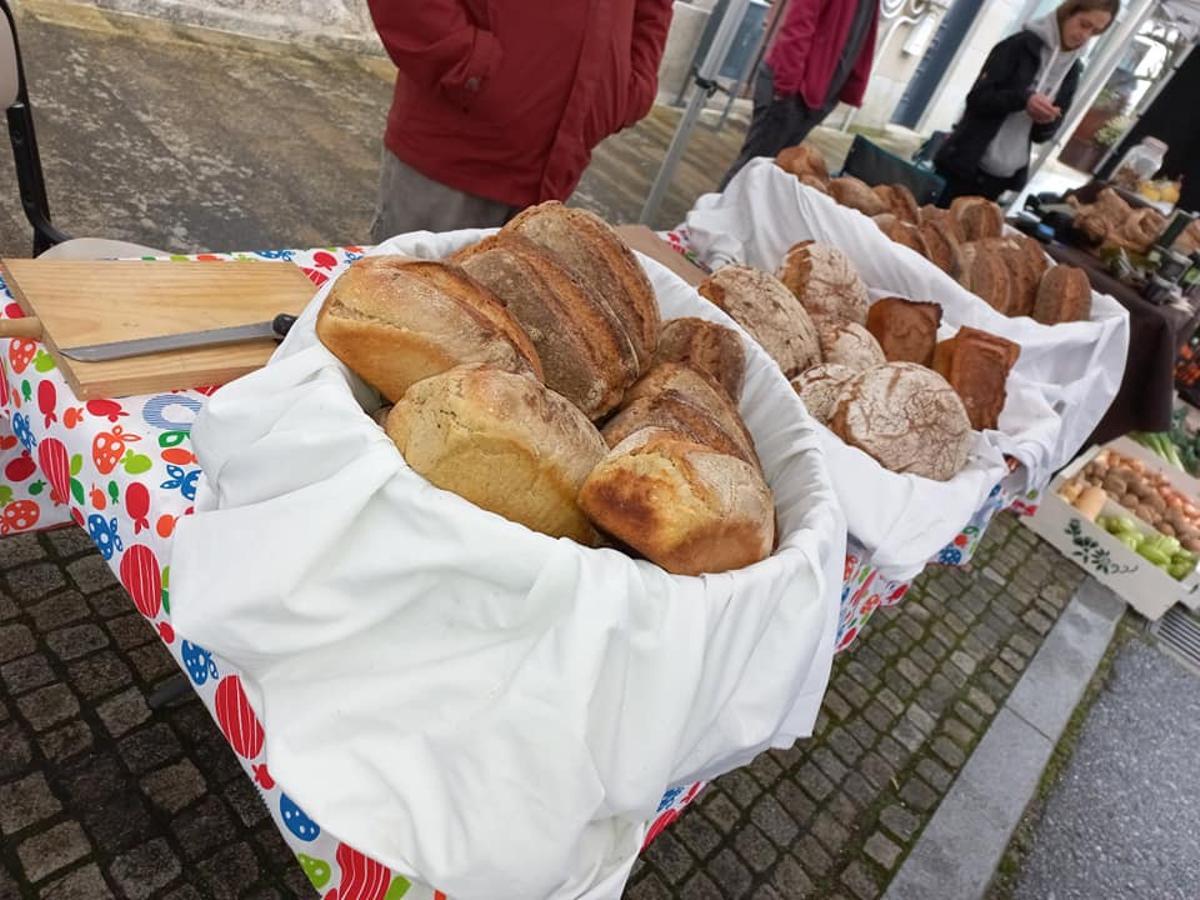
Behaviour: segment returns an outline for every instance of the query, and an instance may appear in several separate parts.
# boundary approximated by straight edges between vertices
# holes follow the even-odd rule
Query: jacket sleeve
[[[672,15],[673,5],[672,0],[637,0],[634,12],[631,52],[631,75],[626,107],[625,128],[634,125],[650,111],[657,93],[658,82],[657,75],[663,53]]]
[[[1021,51],[1019,43],[1020,33],[997,44],[986,59],[982,70],[966,99],[966,107],[970,112],[993,116],[1006,115],[1024,109],[1031,91],[1031,84],[1016,84],[1018,55]]]
[[[773,74],[776,93],[784,96],[799,94],[803,84],[807,61],[813,46],[822,0],[792,0],[784,13],[785,18],[768,55]]]
[[[1031,142],[1036,143],[1043,143],[1053,138],[1059,129],[1072,103],[1081,75],[1081,64],[1077,61],[1072,66],[1064,80],[1055,98],[1055,103],[1063,113],[1055,121],[1044,124],[1034,124],[1031,130]]]
[[[870,77],[875,54],[879,17],[877,12],[865,37],[857,60],[840,93],[839,100],[855,107],[861,107]]]
[[[373,21],[387,52],[399,70],[414,83],[428,90],[440,89],[459,102],[468,103],[497,68],[501,57],[501,48],[495,35],[477,26],[469,15],[462,0],[367,0]]]

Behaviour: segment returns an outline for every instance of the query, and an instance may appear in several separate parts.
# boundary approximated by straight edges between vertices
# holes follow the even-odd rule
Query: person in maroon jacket
[[[463,227],[501,225],[524,206],[551,199],[564,200],[572,193],[590,160],[592,148],[604,138],[639,121],[650,111],[657,89],[657,73],[671,17],[670,0],[368,0],[371,13],[384,47],[399,70],[385,134],[379,201],[371,236],[376,240],[417,229],[440,231]]]
[[[783,14],[785,18],[759,72],[754,91],[752,120],[742,150],[721,183],[722,190],[746,163],[759,156],[776,156],[782,149],[799,144],[839,101],[855,106],[861,106],[873,63],[879,13],[879,0],[791,0]]]

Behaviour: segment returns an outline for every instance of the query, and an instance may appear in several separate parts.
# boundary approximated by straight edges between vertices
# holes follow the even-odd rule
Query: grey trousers
[[[385,147],[382,154],[379,194],[370,238],[376,243],[397,235],[419,230],[439,232],[476,227],[494,227],[502,225],[518,212],[519,208],[463,192],[428,178],[398,159]]]
[[[799,95],[775,99],[773,74],[766,64],[760,67],[755,86],[752,118],[744,144],[737,158],[723,178],[719,189],[723,191],[732,179],[750,160],[762,156],[774,157],[783,149],[801,143],[810,131],[828,115],[828,109],[813,110],[807,107]]]

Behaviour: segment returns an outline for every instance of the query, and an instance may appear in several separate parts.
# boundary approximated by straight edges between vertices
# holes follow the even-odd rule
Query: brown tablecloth
[[[1048,254],[1058,262],[1083,268],[1096,291],[1111,295],[1130,312],[1130,345],[1123,379],[1118,394],[1091,438],[1091,443],[1102,443],[1132,431],[1159,432],[1170,428],[1175,393],[1174,375],[1177,352],[1190,338],[1200,323],[1200,315],[1191,311],[1151,303],[1107,273],[1096,258],[1083,250],[1056,243],[1046,246]]]

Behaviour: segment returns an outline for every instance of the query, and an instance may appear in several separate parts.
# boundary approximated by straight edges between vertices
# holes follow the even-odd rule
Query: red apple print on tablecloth
[[[176,517],[168,514],[161,515],[156,523],[155,528],[157,534],[164,539],[170,537],[174,530],[176,522]]]
[[[239,675],[228,675],[217,686],[214,703],[217,720],[222,732],[236,753],[248,760],[258,756],[262,749],[264,738],[263,729],[246,696]]]
[[[6,451],[16,447],[20,440],[14,435],[8,434],[6,435],[0,435],[0,451]]]
[[[107,418],[110,422],[115,423],[122,417],[128,415],[117,401],[106,399],[89,400],[86,404],[86,408],[89,413],[95,416],[103,418]]]
[[[326,895],[326,900],[384,900],[391,882],[390,871],[384,866],[343,843],[338,846],[335,857],[341,872],[341,877],[339,886]]]
[[[65,411],[63,417],[63,424],[68,429],[72,429],[82,422],[83,418],[84,409],[80,407],[68,407]]]
[[[175,639],[175,633],[170,623],[161,621],[158,625],[158,632],[162,640],[169,645],[173,643]]]
[[[9,361],[14,374],[22,374],[33,360],[37,352],[37,343],[31,340],[19,339],[12,339],[9,348]]]
[[[19,500],[7,504],[0,515],[0,534],[8,534],[12,532],[29,530],[35,526],[40,516],[40,509],[35,501],[29,500]]]
[[[134,482],[127,487],[125,493],[125,504],[127,514],[134,522],[134,533],[138,534],[143,528],[148,529],[150,525],[148,518],[150,502],[149,490],[141,482]]]
[[[4,308],[4,318],[13,319],[25,318],[25,313],[15,301],[7,304]]]
[[[271,790],[275,785],[274,778],[270,775],[267,764],[257,764],[252,767],[253,777],[263,790]]]
[[[313,262],[316,267],[320,269],[334,269],[337,265],[337,259],[333,254],[323,251],[318,251],[313,256]]]
[[[118,424],[111,432],[104,431],[97,434],[93,439],[92,454],[94,463],[101,474],[110,474],[122,460],[125,455],[127,442],[141,441],[141,436],[126,431]]]
[[[44,418],[44,427],[48,427],[57,420],[56,408],[57,404],[57,395],[55,385],[50,381],[42,381],[38,387],[38,407]]]
[[[179,466],[184,466],[191,465],[196,463],[196,457],[192,452],[181,447],[174,447],[161,451],[161,455],[162,461]]]
[[[70,483],[69,458],[65,446],[57,438],[44,438],[38,446],[38,461],[41,469],[48,479],[51,487],[51,500],[57,505],[68,503],[70,499]]]
[[[160,612],[162,600],[162,580],[157,558],[151,549],[145,545],[135,544],[128,548],[121,560],[119,571],[121,582],[134,601],[136,607],[146,618],[153,618]]]
[[[5,466],[4,473],[5,479],[10,482],[23,482],[37,472],[37,466],[27,449],[20,456],[13,459]]]
[[[0,359],[0,406],[7,406],[9,402],[9,388],[6,370],[2,359]]]

